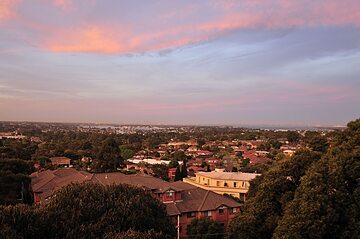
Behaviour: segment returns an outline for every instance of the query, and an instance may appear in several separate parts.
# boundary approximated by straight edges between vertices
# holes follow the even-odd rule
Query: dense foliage
[[[346,130],[337,134],[331,146],[326,153],[321,155],[328,147],[327,142],[322,139],[320,134],[307,136],[313,144],[312,151],[302,151],[289,160],[284,161],[271,168],[264,174],[253,181],[249,195],[250,199],[245,204],[243,210],[232,222],[228,231],[228,238],[235,238],[248,239],[252,238],[267,239],[274,238],[278,239],[293,238],[359,238],[360,232],[360,208],[359,204],[360,192],[360,119],[349,123]]]
[[[224,230],[223,226],[219,223],[211,219],[206,217],[201,217],[203,218],[196,218],[192,220],[190,224],[187,228],[187,235],[191,238],[214,239],[219,239],[223,238],[224,234]]]
[[[32,203],[32,198],[30,190],[30,177],[27,175],[35,171],[34,170],[33,164],[26,161],[15,159],[4,159],[0,161],[0,205],[4,204],[4,205],[20,203]]]
[[[173,238],[175,235],[175,229],[166,214],[164,205],[142,189],[124,185],[103,186],[96,184],[88,183],[86,184],[75,184],[65,187],[59,191],[49,204],[38,207],[33,207],[21,205],[4,207],[0,207],[0,234],[5,238],[109,238],[109,235],[116,235],[116,238],[126,238],[126,234],[131,238],[138,238],[142,235],[149,235],[149,238],[167,238]]]

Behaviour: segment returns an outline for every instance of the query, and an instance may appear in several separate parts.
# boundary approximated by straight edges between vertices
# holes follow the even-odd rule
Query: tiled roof
[[[31,174],[33,191],[43,200],[53,195],[55,191],[71,183],[76,182],[92,181],[103,185],[122,184],[120,183],[127,184],[148,189],[155,193],[162,193],[170,189],[175,191],[181,193],[181,200],[174,202],[167,202],[165,203],[168,215],[172,216],[187,212],[215,210],[222,205],[229,207],[240,207],[240,204],[231,199],[215,193],[214,192],[205,190],[192,185],[187,184],[181,181],[170,183],[154,177],[145,175],[127,175],[119,173],[110,173],[92,174],[80,171],[70,168],[63,168],[62,169],[43,171],[45,172]]]
[[[182,197],[182,201],[177,202],[173,203],[167,203],[168,215],[177,215],[181,212],[182,213],[198,211],[204,211],[217,210],[220,206],[233,207],[240,207],[241,205],[237,202],[231,199],[213,192],[202,189],[185,183],[180,181],[173,183],[171,183],[184,190],[181,193]],[[175,207],[171,204],[175,204],[177,211],[172,208]]]
[[[65,157],[54,157],[50,158],[50,159],[53,165],[57,165],[70,164],[70,160],[71,161],[69,158]]]
[[[72,168],[63,168],[55,170],[49,170],[38,173],[33,173],[31,176],[31,181],[32,189],[34,193],[38,193],[42,200],[43,200],[52,195],[58,189],[71,183],[82,182],[91,180],[93,175],[89,173],[76,170]]]
[[[114,172],[116,173],[104,173],[94,174],[92,181],[97,182],[103,185],[122,184],[120,183],[131,185],[138,187],[142,187],[146,188],[150,190],[155,190],[161,192],[168,191],[166,190],[171,189],[175,191],[181,191],[181,189],[176,187],[177,186],[172,186],[167,182],[155,177],[144,175],[127,175]]]
[[[213,179],[232,180],[241,180],[248,181],[254,179],[255,177],[261,175],[259,174],[250,173],[234,172],[199,172],[195,174],[198,175],[211,178]]]

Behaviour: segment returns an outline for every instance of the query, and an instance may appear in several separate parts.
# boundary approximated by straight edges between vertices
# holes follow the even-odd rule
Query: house
[[[260,175],[260,174],[249,173],[235,172],[199,172],[195,173],[195,177],[188,177],[183,179],[183,182],[208,190],[212,191],[219,194],[228,194],[239,198],[245,202],[246,197],[246,193],[248,192],[251,180]]]
[[[188,175],[193,176],[195,176],[195,173],[200,172],[205,172],[206,170],[205,168],[196,166],[189,166],[191,167],[187,167],[187,171]]]
[[[57,166],[61,166],[70,167],[71,163],[71,159],[66,157],[51,157],[50,160],[52,165]]]
[[[170,180],[174,180],[175,176],[175,173],[177,168],[170,168],[168,171],[168,177]]]
[[[295,150],[287,149],[285,150],[283,150],[284,155],[289,156],[290,157],[294,155],[296,151]]]
[[[236,213],[240,212],[240,208],[241,204],[229,198],[180,181],[171,183],[146,175],[127,175],[120,173],[106,173],[92,174],[85,172],[77,171],[71,168],[63,168],[55,170],[50,170],[39,173],[35,173],[31,175],[32,182],[31,183],[34,194],[35,203],[47,203],[56,193],[58,189],[74,182],[91,182],[98,183],[102,185],[125,184],[131,185],[142,188],[151,192],[155,199],[160,200],[166,207],[167,214],[178,229],[179,238],[186,238],[187,229],[193,219],[201,217],[208,217],[220,223],[225,229],[232,218],[234,218]]]
[[[128,159],[127,161],[135,164],[144,163],[152,165],[159,164],[165,164],[167,165],[171,162],[168,160],[153,159],[151,158],[141,159],[131,158],[133,159]]]
[[[34,203],[47,203],[51,198],[54,195],[55,191],[71,183],[80,183],[91,180],[92,174],[87,172],[79,171],[72,168],[60,168],[56,170],[48,170],[31,174],[31,185],[34,197]]]
[[[196,157],[203,158],[208,158],[213,156],[214,154],[214,153],[207,150],[200,150],[196,152]]]

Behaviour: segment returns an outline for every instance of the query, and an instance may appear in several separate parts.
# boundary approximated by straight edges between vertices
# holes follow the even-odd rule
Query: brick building
[[[229,222],[235,215],[235,213],[240,212],[240,204],[232,199],[198,187],[181,182],[170,183],[154,177],[141,175],[127,175],[119,173],[110,173],[92,174],[85,172],[77,171],[71,168],[60,168],[62,169],[52,170],[32,174],[32,187],[34,194],[35,203],[46,203],[55,194],[57,190],[64,186],[73,182],[92,182],[104,185],[121,184],[127,184],[143,188],[150,191],[156,198],[165,204],[168,215],[177,227],[180,238],[187,238],[186,233],[188,226],[194,218],[205,217],[209,217],[218,222],[226,229]]]

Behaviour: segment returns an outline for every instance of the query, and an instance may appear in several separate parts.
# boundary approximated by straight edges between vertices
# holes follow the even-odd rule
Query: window
[[[230,215],[231,214],[233,214],[237,212],[237,209],[235,208],[229,208]]]
[[[233,187],[237,188],[235,187],[237,187],[237,183],[235,181],[233,184]]]
[[[212,215],[211,212],[212,211],[205,211],[204,213],[203,211],[203,216],[206,217],[210,217]]]
[[[171,191],[167,191],[166,193],[166,197],[172,197],[173,196],[173,192]]]
[[[245,188],[246,186],[246,182],[244,181],[242,181],[242,187]]]
[[[216,181],[216,186],[220,187],[218,186],[220,186],[220,181]]]
[[[246,194],[244,193],[240,193],[239,197],[240,195],[240,200],[244,202],[245,200]]]
[[[195,212],[188,212],[187,215],[188,218],[196,217],[194,216],[196,215]]]
[[[228,187],[228,186],[227,182],[224,182],[224,187]]]
[[[224,214],[224,208],[226,208],[222,206],[218,208],[219,215],[220,214]]]

